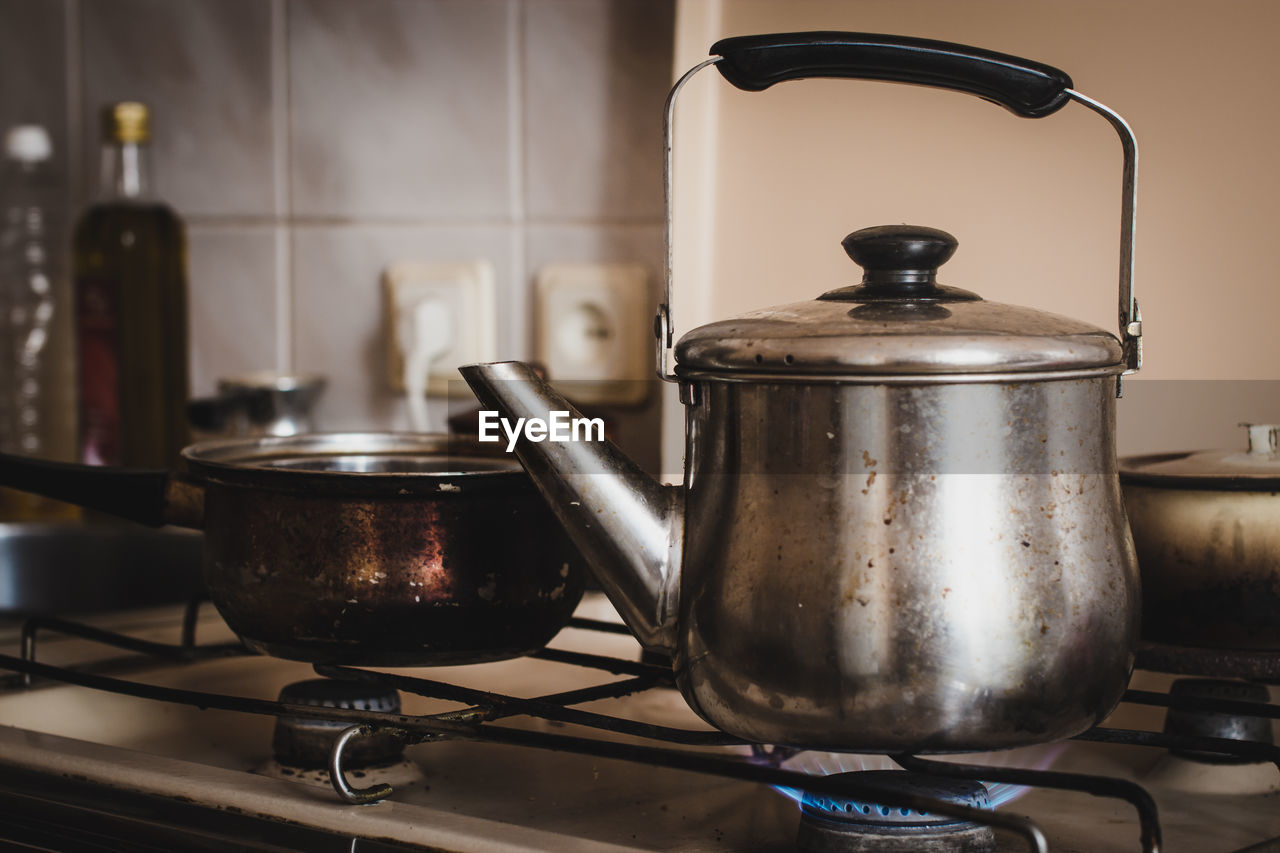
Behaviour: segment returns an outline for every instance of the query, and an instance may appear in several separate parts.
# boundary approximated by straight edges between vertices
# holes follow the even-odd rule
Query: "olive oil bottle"
[[[185,232],[179,216],[150,194],[148,161],[149,119],[147,107],[132,101],[109,106],[104,115],[104,138],[98,199],[79,218],[72,238],[79,380],[79,447],[82,460],[91,464],[158,467],[173,465],[187,440],[186,405],[188,390],[187,303]]]

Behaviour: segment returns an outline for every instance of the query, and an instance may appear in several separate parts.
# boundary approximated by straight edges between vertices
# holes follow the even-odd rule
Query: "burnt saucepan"
[[[208,442],[184,449],[185,472],[106,469],[0,455],[0,484],[42,494],[154,526],[173,524],[204,529],[206,590],[228,624],[250,648],[269,655],[309,662],[391,666],[471,663],[519,656],[541,648],[567,623],[584,589],[581,560],[517,461],[469,437],[378,433],[334,433]]]
[[[1144,638],[1155,642],[1215,648],[1280,649],[1280,454],[1277,450],[1278,425],[1249,425],[1248,451],[1215,450],[1135,456],[1120,460],[1120,476],[1142,577]]]

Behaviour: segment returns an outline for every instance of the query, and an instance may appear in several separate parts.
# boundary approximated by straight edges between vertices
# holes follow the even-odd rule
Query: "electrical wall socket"
[[[538,301],[537,322],[538,360],[546,366],[551,382],[568,381],[562,390],[575,402],[585,404],[639,404],[647,398],[652,356],[650,332],[648,277],[644,268],[637,264],[555,263],[540,270],[536,284]]]
[[[426,299],[443,300],[451,317],[451,345],[433,361],[428,375],[427,392],[432,395],[469,396],[470,392],[457,370],[459,365],[494,360],[496,356],[495,274],[491,264],[484,260],[456,262],[398,262],[388,267],[384,273],[389,376],[392,387],[401,393],[405,392],[405,358],[413,346],[414,308]]]

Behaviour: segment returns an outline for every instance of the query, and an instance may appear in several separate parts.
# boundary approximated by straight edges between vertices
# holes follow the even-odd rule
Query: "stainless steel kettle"
[[[1046,115],[1075,99],[1108,116],[1126,143],[1120,337],[1069,318],[983,300],[975,293],[938,284],[937,269],[957,247],[950,234],[907,225],[865,229],[847,236],[844,247],[864,271],[861,285],[833,288],[815,300],[758,311],[693,330],[675,346],[675,375],[668,375],[669,312],[663,304],[657,322],[660,376],[679,383],[688,422],[683,486],[660,486],[608,442],[521,440],[514,450],[571,534],[630,628],[647,648],[672,653],[681,692],[694,710],[723,731],[760,742],[868,752],[989,750],[1060,739],[1084,730],[1110,713],[1128,682],[1138,630],[1138,574],[1117,478],[1113,429],[1119,375],[1140,365],[1140,331],[1130,275],[1136,147],[1125,123],[1106,108],[1075,93],[1066,74],[1038,63],[946,43],[863,34],[807,33],[726,39],[713,46],[711,61],[729,81],[746,90],[806,76],[849,76],[931,84],[979,94],[1029,118]],[[510,418],[544,418],[573,408],[522,364],[510,362],[461,369],[483,404]]]

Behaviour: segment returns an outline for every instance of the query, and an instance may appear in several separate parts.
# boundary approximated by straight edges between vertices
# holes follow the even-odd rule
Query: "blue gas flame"
[[[837,753],[805,752],[790,758],[785,764],[786,769],[817,775],[826,775],[854,771],[900,769],[888,756]],[[998,753],[963,756],[935,756],[940,761],[953,761],[996,767],[1013,767],[1038,770],[1047,770],[1065,747],[1061,743],[1046,746],[1025,748]],[[985,782],[993,809],[1016,800],[1028,791],[1027,786]],[[774,786],[779,791],[799,804],[804,793],[794,787]]]

